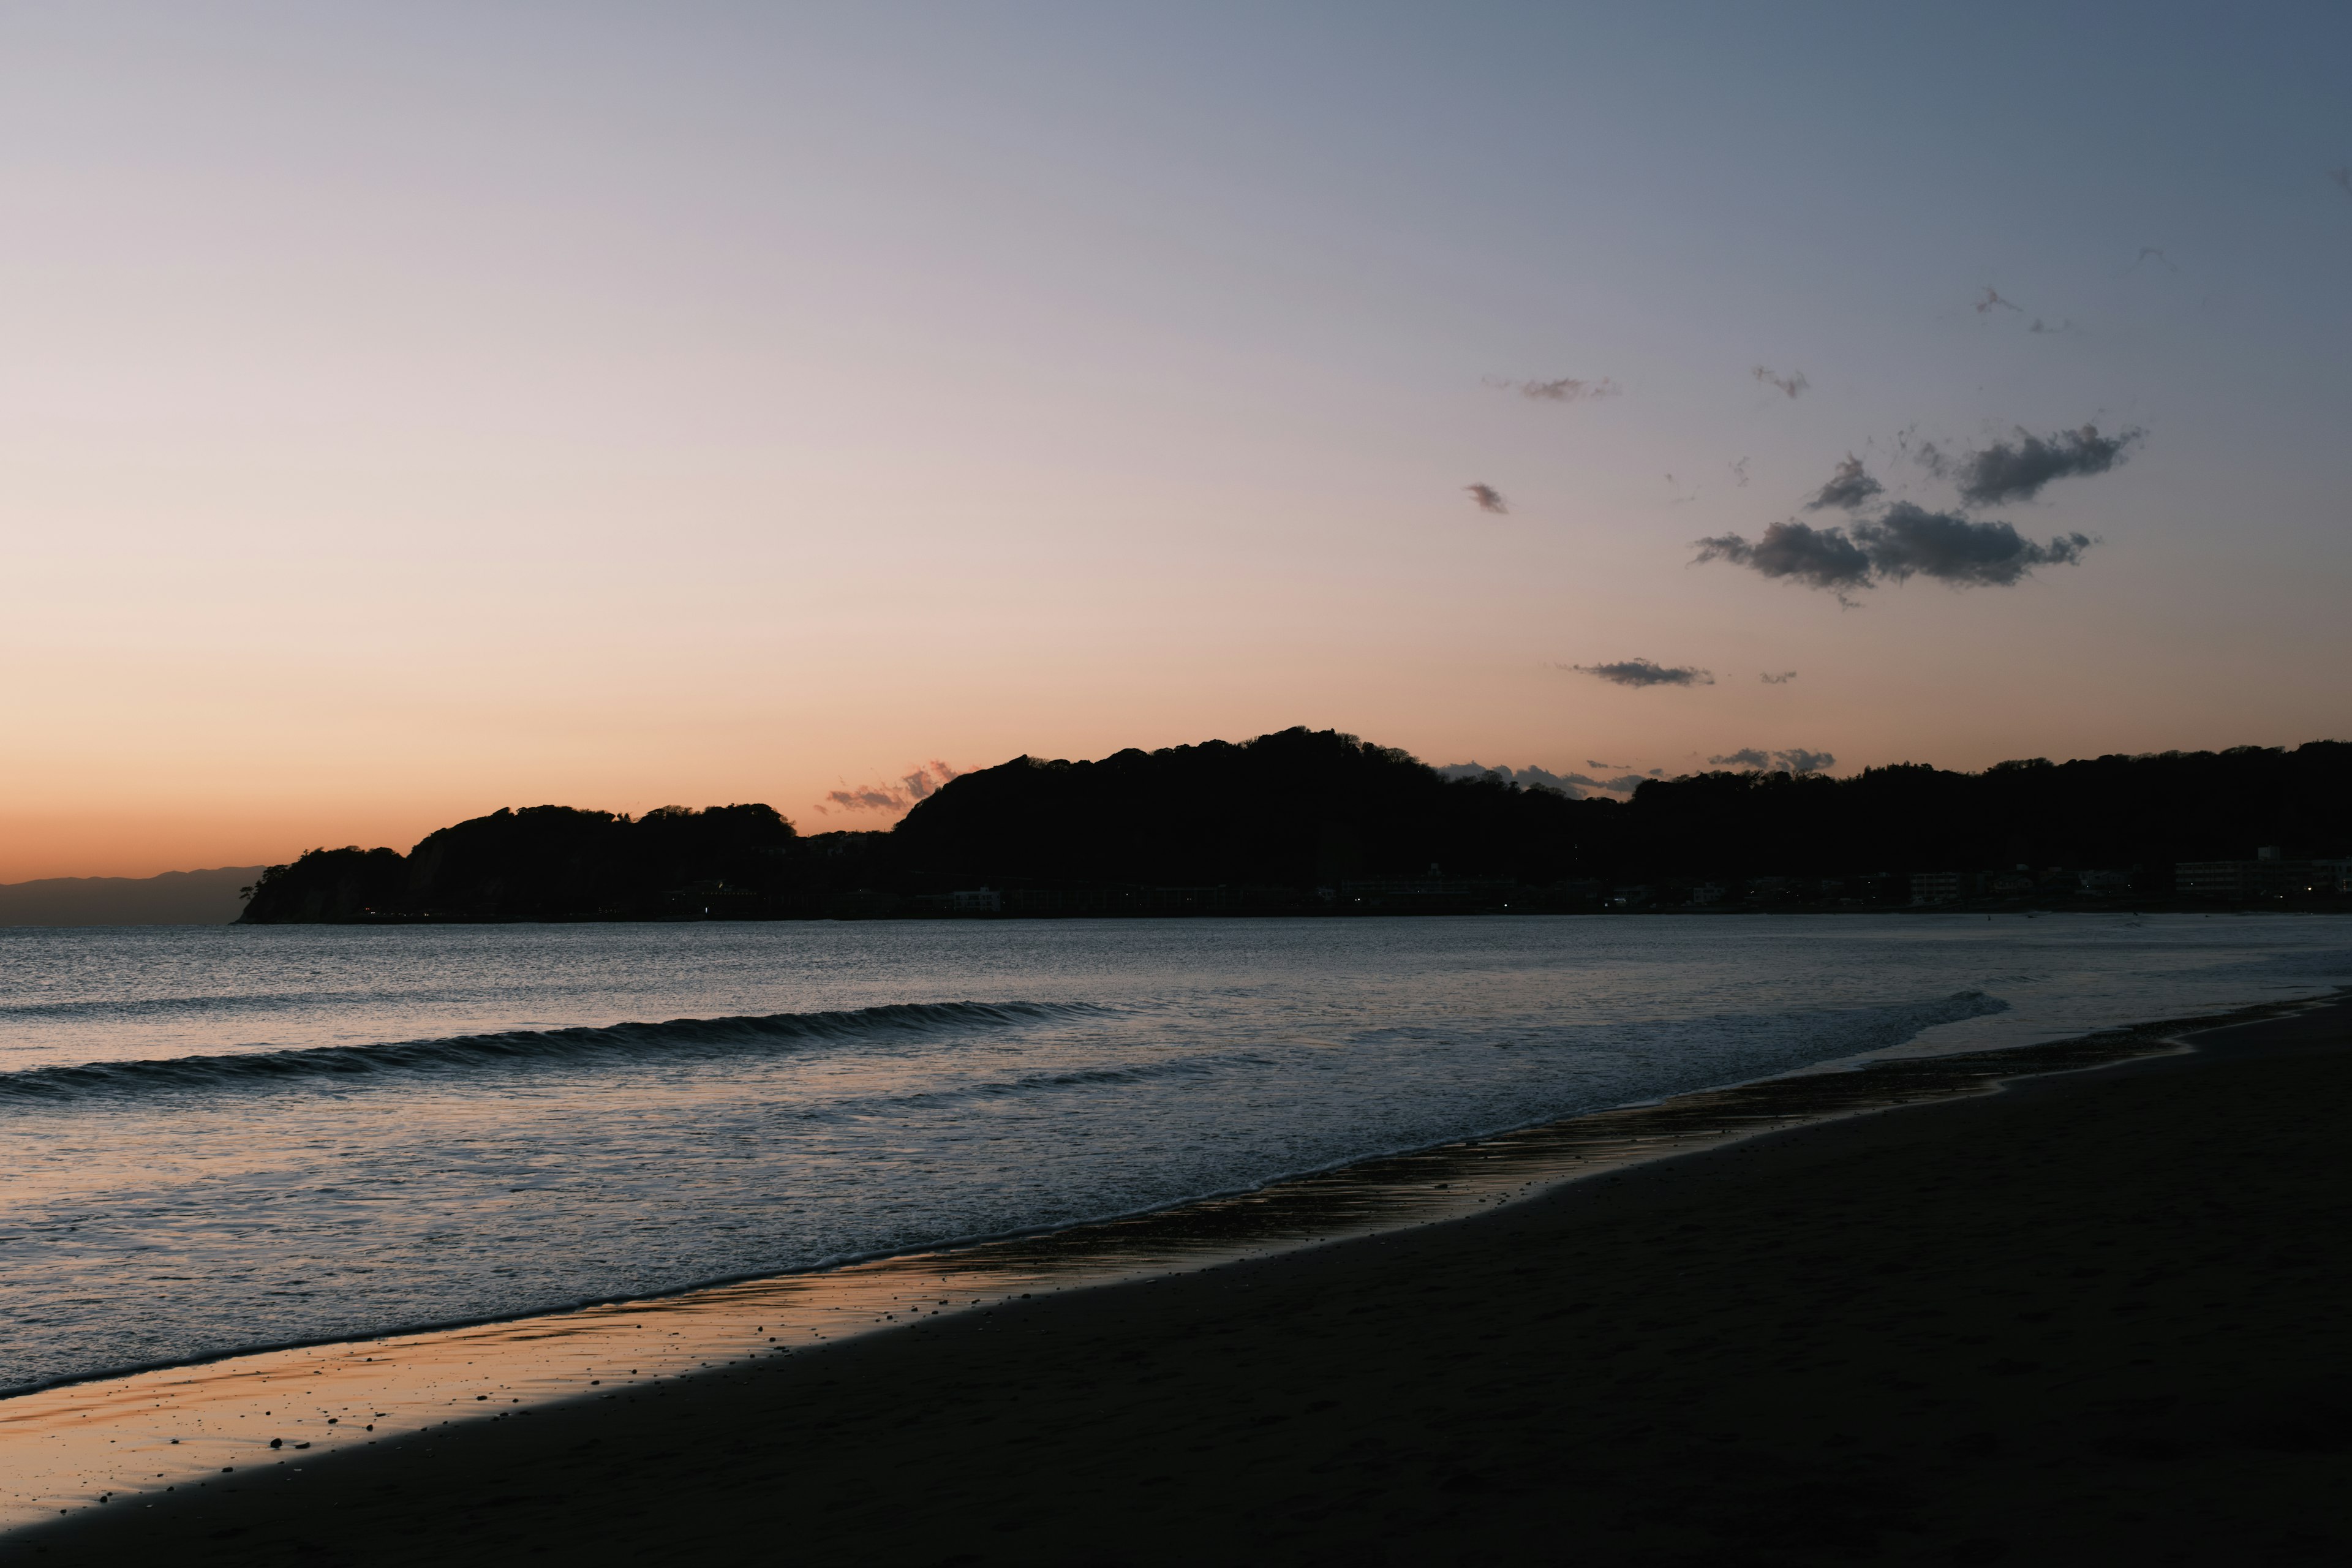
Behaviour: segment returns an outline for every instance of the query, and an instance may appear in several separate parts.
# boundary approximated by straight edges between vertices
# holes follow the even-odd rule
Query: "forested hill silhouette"
[[[1130,749],[1094,763],[1025,758],[961,776],[911,810],[891,835],[892,860],[910,886],[961,888],[1066,882],[1176,886],[1252,885],[1307,889],[1364,878],[1429,878],[1435,865],[1449,878],[1505,878],[1537,886],[1578,873],[1580,825],[1591,815],[1561,794],[1518,788],[1497,778],[1449,781],[1405,752],[1340,733],[1292,729],[1236,744],[1215,741],[1150,752]]]
[[[1909,873],[2032,870],[2046,893],[2061,870],[2113,872],[2107,883],[2142,900],[2169,895],[2175,862],[2249,858],[2263,845],[2297,858],[2352,855],[2352,743],[2003,763],[1974,775],[1906,763],[1843,778],[1723,771],[1643,784],[1627,803],[1525,787],[1495,775],[1449,780],[1404,752],[1337,732],[1292,729],[1238,743],[1213,742],[1079,762],[1024,758],[954,778],[888,832],[803,835],[767,805],[663,808],[639,818],[553,805],[502,811],[435,832],[404,857],[388,848],[316,850],[258,879],[242,919],[250,921],[770,918],[939,913],[1141,913],[1585,908],[1610,890],[1639,885],[1641,903],[1685,904],[1702,883],[1722,901],[1902,900]]]
[[[550,805],[500,811],[436,831],[404,857],[391,848],[312,850],[289,866],[270,867],[255,883],[241,921],[257,923],[299,923],[407,916],[469,920],[630,919],[699,913],[711,900],[743,905],[751,889],[775,887],[779,855],[798,838],[793,826],[767,805],[738,805],[702,809],[665,806],[634,820],[610,812]]]

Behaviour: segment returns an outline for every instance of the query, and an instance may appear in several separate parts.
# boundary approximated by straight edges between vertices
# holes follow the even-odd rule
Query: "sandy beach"
[[[2341,1240],[2352,1217],[2352,1009],[2343,1004],[2198,1037],[2199,1051],[2021,1083],[2000,1094],[1809,1126],[1575,1184],[1491,1214],[1163,1279],[1005,1304],[771,1362],[394,1441],[192,1491],[100,1507],[11,1538],[15,1556],[45,1563],[480,1562],[1297,1563],[2335,1562],[2352,1552],[2352,1352],[2342,1319],[2352,1264]]]

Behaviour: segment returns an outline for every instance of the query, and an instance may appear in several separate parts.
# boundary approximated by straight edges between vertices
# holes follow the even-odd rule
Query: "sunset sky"
[[[0,881],[283,860],[314,844],[393,844],[504,805],[772,802],[810,832],[895,820],[835,801],[916,771],[1335,726],[1419,754],[1602,778],[1791,748],[1833,754],[1836,769],[2352,738],[2352,12],[2328,5],[1873,5],[411,4],[16,5],[0,20]],[[1879,491],[1806,510],[1852,456]]]

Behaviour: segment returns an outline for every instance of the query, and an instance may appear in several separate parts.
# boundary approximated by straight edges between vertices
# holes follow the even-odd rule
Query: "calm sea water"
[[[2326,918],[1849,917],[518,926],[0,931],[0,1390],[243,1348],[510,1314],[1139,1209],[1381,1152],[1875,1052],[2014,1045],[2352,984],[2352,921]]]

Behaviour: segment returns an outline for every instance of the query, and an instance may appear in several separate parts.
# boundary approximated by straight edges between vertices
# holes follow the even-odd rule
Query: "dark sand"
[[[10,1560],[53,1564],[618,1563],[2352,1563],[2352,1008],[2341,1005],[2203,1037],[2201,1052],[2026,1083],[1999,1095],[1808,1127],[1584,1183],[1486,1216],[1164,1279],[1045,1298],[647,1390],[425,1435],[191,1492],[97,1508],[5,1542]]]

